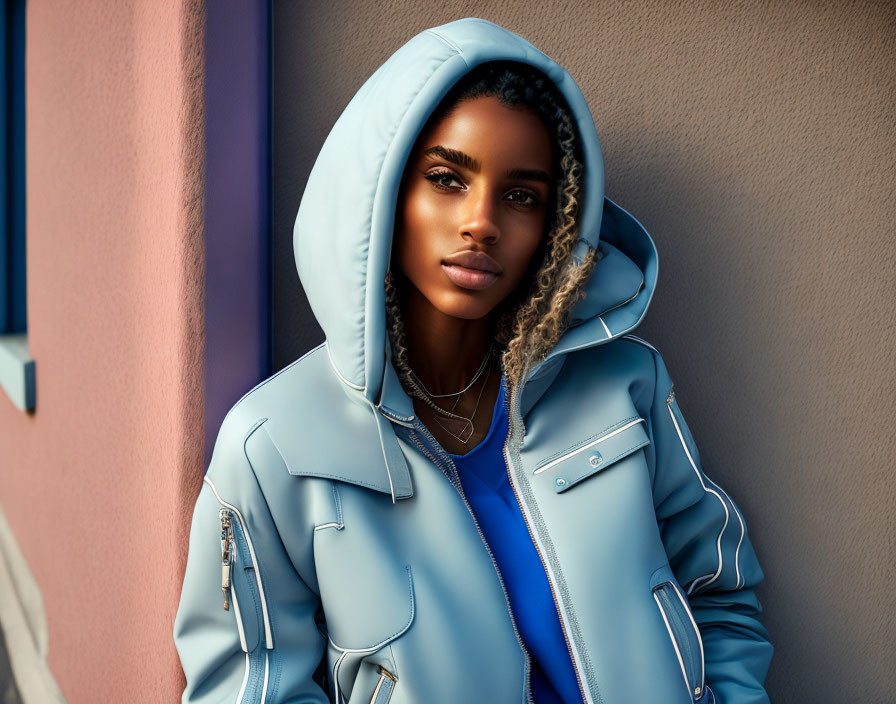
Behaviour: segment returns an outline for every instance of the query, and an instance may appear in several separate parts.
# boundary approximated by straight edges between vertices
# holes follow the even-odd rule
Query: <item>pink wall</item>
[[[180,589],[190,515],[203,468],[203,219],[202,2],[72,0],[28,3],[26,47],[28,312],[29,349],[36,362],[37,407],[34,416],[24,414],[0,393],[0,504],[41,587],[49,624],[49,665],[68,701],[178,701],[184,683],[171,632]]]

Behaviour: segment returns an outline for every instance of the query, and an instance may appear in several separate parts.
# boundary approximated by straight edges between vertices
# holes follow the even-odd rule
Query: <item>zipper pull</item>
[[[383,676],[388,678],[394,682],[397,682],[397,678],[390,672],[380,665],[377,665],[377,672]]]
[[[224,602],[223,606],[224,610],[229,610],[229,606],[228,591],[231,585],[230,577],[231,571],[231,543],[232,529],[229,514],[225,511],[221,511],[222,535],[222,589],[224,597]]]
[[[667,403],[671,404],[674,400],[674,382],[670,387],[670,391],[666,399]]]

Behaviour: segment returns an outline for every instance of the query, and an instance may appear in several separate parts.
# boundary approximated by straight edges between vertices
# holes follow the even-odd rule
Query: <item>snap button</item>
[[[560,487],[565,486],[567,482],[566,481],[565,479],[561,477],[557,477],[556,479],[555,477],[555,484]]]
[[[602,455],[598,452],[593,455],[588,459],[592,467],[597,467],[602,461]]]

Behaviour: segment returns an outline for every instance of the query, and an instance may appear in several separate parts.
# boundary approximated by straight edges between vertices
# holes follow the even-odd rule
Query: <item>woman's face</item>
[[[546,126],[531,109],[510,108],[493,97],[482,97],[461,102],[445,118],[424,130],[410,156],[403,177],[397,205],[393,261],[420,294],[445,315],[467,319],[478,319],[487,315],[520,284],[544,235],[554,180],[552,146]]]

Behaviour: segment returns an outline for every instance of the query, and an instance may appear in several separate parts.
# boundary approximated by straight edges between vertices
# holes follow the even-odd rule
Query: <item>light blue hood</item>
[[[599,247],[603,256],[587,285],[587,296],[574,308],[571,325],[545,362],[569,351],[606,342],[636,327],[645,315],[654,290],[657,273],[657,251],[649,235],[631,215],[604,196],[603,157],[589,107],[576,83],[566,70],[521,37],[493,23],[472,16],[422,31],[396,51],[359,89],[333,127],[311,171],[294,226],[294,245],[299,276],[314,314],[325,333],[330,361],[350,396],[363,403],[385,405],[383,396],[391,366],[386,334],[384,279],[390,258],[396,200],[406,161],[423,125],[454,83],[478,64],[495,60],[516,60],[543,70],[556,84],[568,102],[581,135],[585,166],[585,182],[578,256],[584,255],[590,247]],[[399,413],[412,414],[410,399],[392,384],[395,393],[388,406]]]

